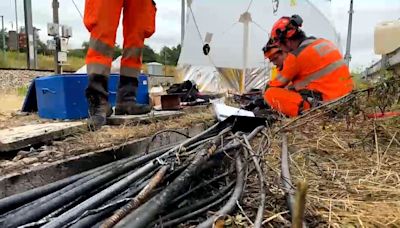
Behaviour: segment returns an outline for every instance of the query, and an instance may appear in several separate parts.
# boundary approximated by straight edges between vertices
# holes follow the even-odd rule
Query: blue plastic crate
[[[42,77],[35,79],[37,103],[39,116],[42,118],[57,119],[80,119],[88,117],[88,104],[84,94],[88,83],[88,78],[86,74],[64,74],[62,75],[57,75]],[[109,100],[111,105],[115,105],[117,87],[120,75],[112,74],[109,79]]]

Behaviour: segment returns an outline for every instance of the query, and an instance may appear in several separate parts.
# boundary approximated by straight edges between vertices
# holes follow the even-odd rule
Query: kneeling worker
[[[262,49],[264,53],[265,58],[267,59],[274,64],[276,72],[277,75],[283,68],[283,63],[287,56],[287,53],[283,52],[281,48],[276,44],[274,44],[272,39],[271,38],[263,49]],[[273,79],[276,77],[272,76],[270,77]]]
[[[264,98],[268,105],[274,109],[290,117],[301,115],[305,111],[322,103],[337,99],[350,93],[353,88],[353,81],[349,72],[349,69],[337,47],[331,42],[325,39],[319,39],[312,37],[306,37],[305,33],[301,30],[302,20],[297,14],[290,17],[281,17],[274,25],[271,32],[272,42],[268,42],[270,47],[278,46],[287,55],[276,78],[272,79],[269,83],[264,95]],[[273,55],[268,55],[265,48],[264,53],[272,62],[276,62]]]

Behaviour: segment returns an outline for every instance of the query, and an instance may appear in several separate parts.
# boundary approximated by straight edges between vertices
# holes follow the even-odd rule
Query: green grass
[[[3,57],[3,53],[0,53],[0,67],[5,68],[27,68],[26,57],[26,53],[8,52],[6,52],[5,56],[5,60]],[[54,69],[54,57],[52,56],[45,56],[47,55],[38,54],[38,69],[46,70],[50,70]],[[63,69],[67,71],[75,71],[77,70],[85,64],[85,62],[84,58],[75,57],[71,56],[68,56],[68,60],[67,65],[63,66]]]
[[[0,68],[18,68],[25,69],[27,68],[26,59],[26,53],[6,52],[5,61],[2,55],[2,52],[0,52]],[[72,56],[68,56],[68,62],[63,66],[63,70],[68,71],[75,71],[82,67],[85,63],[85,59],[80,57]],[[54,57],[40,54],[38,56],[38,69],[43,70],[54,70]],[[175,66],[164,66],[163,71],[168,76],[175,76],[177,75]],[[147,73],[147,66],[143,63],[142,69]]]
[[[26,96],[27,92],[28,92],[28,88],[30,87],[26,86],[22,86],[24,87],[20,87],[16,89],[17,95],[20,96]]]
[[[364,81],[361,77],[361,74],[356,72],[352,72],[351,74],[353,79],[354,85],[355,83],[355,88],[356,90],[360,90],[364,89],[369,88],[370,85],[369,84],[365,79]]]

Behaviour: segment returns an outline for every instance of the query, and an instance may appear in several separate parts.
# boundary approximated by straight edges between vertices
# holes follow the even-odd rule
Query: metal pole
[[[19,30],[18,25],[18,20],[17,5],[17,0],[15,0],[15,10],[16,26],[16,34],[17,42],[16,46],[17,48],[17,52],[19,52],[19,33],[18,28]],[[18,59],[18,54],[17,57]]]
[[[55,74],[60,74],[61,72],[61,68],[58,61],[58,53],[60,50],[60,40],[58,35],[54,37],[54,38],[56,46],[54,56],[54,62],[55,70]],[[54,0],[52,1],[53,13],[53,23],[59,25],[59,17],[58,12],[59,4],[58,0]]]
[[[349,15],[348,28],[347,39],[346,48],[345,61],[347,65],[349,65],[351,60],[351,55],[350,51],[351,47],[351,43],[352,27],[352,17],[354,12],[353,9],[353,0],[350,0],[350,6]]]
[[[4,22],[4,16],[0,16],[2,19],[2,37],[3,53],[3,61],[4,63],[6,59],[5,55],[6,51],[5,41],[5,37]]]
[[[181,9],[181,46],[183,46],[184,37],[185,31],[185,0],[180,1],[182,2]]]
[[[248,63],[248,57],[249,37],[249,24],[252,20],[251,15],[249,12],[244,12],[240,17],[239,22],[243,23],[243,68],[241,78],[239,84],[239,88],[240,94],[243,94],[245,91],[246,71]]]
[[[246,72],[248,61],[248,50],[249,32],[249,23],[247,22],[248,23],[244,23],[243,44],[243,69],[241,81],[240,85],[240,92],[242,95],[245,91]]]
[[[37,38],[38,34],[37,34],[40,29],[38,29],[34,27],[33,30],[33,34],[34,50],[34,63],[35,69],[38,69],[38,62],[37,47],[38,46],[37,43],[38,39]]]
[[[30,69],[35,69],[35,56],[34,35],[34,30],[32,22],[32,7],[31,0],[24,0],[24,8],[25,26],[26,42],[27,50],[26,54],[27,58],[27,68]]]

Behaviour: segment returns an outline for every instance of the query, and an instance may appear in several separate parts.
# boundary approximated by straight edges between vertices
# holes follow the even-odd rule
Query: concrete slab
[[[85,131],[86,124],[83,122],[59,122],[57,123],[49,123],[29,125],[11,128],[0,130],[0,152],[4,152],[13,151],[28,147],[36,144],[48,142],[57,139],[62,138],[75,133]]]
[[[144,153],[147,147],[150,138],[144,138],[142,139],[134,140],[112,147],[90,152],[77,156],[75,156],[51,163],[32,167],[28,170],[3,176],[0,176],[0,198],[23,192],[36,187],[42,186],[73,175],[111,162],[120,159],[130,156]],[[175,144],[185,139],[184,136],[172,133],[163,133],[155,138],[150,148],[150,151],[170,145]],[[203,124],[196,124],[189,128],[178,129],[183,133],[192,136],[196,135],[205,130],[206,126]]]

